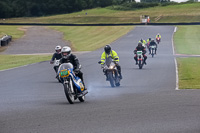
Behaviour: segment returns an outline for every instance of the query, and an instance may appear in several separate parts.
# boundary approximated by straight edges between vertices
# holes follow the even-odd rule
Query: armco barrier
[[[12,36],[6,35],[2,37],[1,42],[1,46],[4,46],[8,45],[11,40],[12,40]]]

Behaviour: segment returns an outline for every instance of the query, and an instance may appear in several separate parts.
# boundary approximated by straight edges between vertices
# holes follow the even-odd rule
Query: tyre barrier
[[[12,39],[12,36],[6,35],[2,37],[1,40],[1,46],[7,46]]]

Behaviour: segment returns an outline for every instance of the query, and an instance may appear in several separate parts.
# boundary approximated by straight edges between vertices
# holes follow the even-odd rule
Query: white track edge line
[[[179,90],[179,83],[178,70],[178,66],[177,61],[175,56],[174,59],[176,72],[176,86],[175,90]],[[172,43],[173,55],[175,55],[175,51],[174,42],[173,40],[174,34],[177,30],[177,26],[176,28],[175,26],[174,31],[172,35]]]

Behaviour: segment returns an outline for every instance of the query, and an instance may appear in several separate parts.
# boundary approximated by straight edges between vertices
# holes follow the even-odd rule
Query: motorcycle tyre
[[[111,87],[115,87],[114,82],[114,80],[112,72],[109,72],[108,74],[108,78],[110,82]]]
[[[81,96],[83,97],[78,97],[78,98],[80,102],[84,102],[85,100],[85,96]]]
[[[153,49],[151,53],[153,59],[154,56],[154,52]]]
[[[138,65],[140,70],[141,68],[142,70],[143,64],[143,63],[140,59]]]
[[[64,88],[64,91],[67,99],[70,104],[74,104],[74,100],[75,100],[73,95],[70,96],[69,91],[68,85],[67,84],[63,84]]]

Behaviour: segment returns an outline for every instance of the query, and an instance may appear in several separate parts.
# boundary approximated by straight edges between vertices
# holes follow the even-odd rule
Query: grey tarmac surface
[[[63,35],[62,33],[45,27],[39,26],[33,26],[29,27],[25,27],[23,28],[26,32],[26,34],[21,38],[15,41],[12,41],[10,45],[8,46],[7,50],[0,54],[24,54],[47,53],[51,53],[55,52],[54,48],[58,45],[63,46],[69,45],[71,44],[67,41],[64,41],[63,39]]]
[[[65,97],[62,85],[57,82],[55,78],[55,74],[51,65],[47,62],[43,62],[15,69],[0,72],[0,133],[80,133],[169,133],[200,133],[200,94],[199,90],[175,90],[176,84],[175,66],[172,48],[172,36],[174,27],[168,26],[138,26],[126,35],[117,40],[111,44],[112,48],[117,51],[120,57],[120,62],[122,69],[123,79],[120,87],[111,88],[108,82],[107,83],[98,63],[103,49],[88,53],[78,55],[81,64],[84,77],[89,92],[84,103],[77,101],[74,105],[70,105]],[[135,64],[133,52],[140,38],[154,37],[159,32],[162,36],[162,41],[158,48],[158,52],[155,58],[148,57],[146,66],[141,70]]]

